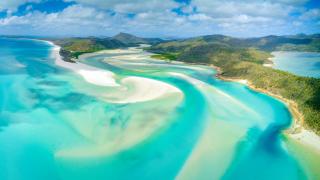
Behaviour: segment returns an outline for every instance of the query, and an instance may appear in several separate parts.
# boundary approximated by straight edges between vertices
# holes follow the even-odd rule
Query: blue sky
[[[119,32],[126,32],[146,37],[188,37],[209,34],[222,34],[240,37],[246,37],[261,36],[273,34],[278,35],[304,33],[309,34],[316,33],[320,33],[320,0],[228,0],[230,1],[222,0],[0,0],[0,34],[21,35],[52,36],[111,36]]]

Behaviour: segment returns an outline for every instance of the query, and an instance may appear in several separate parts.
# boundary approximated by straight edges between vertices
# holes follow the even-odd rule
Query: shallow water
[[[285,52],[280,51],[276,52],[273,52],[274,58],[271,60],[275,63],[274,68],[290,72],[297,75],[302,76],[320,78],[320,53],[304,52]]]
[[[81,58],[81,62],[99,68],[112,71],[121,87],[103,87],[88,83],[79,75],[66,69],[56,66],[52,54],[52,46],[44,42],[22,39],[4,39],[0,40],[0,60],[3,64],[0,69],[0,179],[19,180],[52,179],[196,179],[267,179],[316,179],[316,165],[300,161],[302,156],[290,149],[294,147],[304,148],[285,139],[281,132],[291,124],[291,116],[286,106],[276,99],[251,90],[245,85],[218,80],[214,77],[215,71],[205,66],[191,66],[182,64],[170,63],[150,59],[148,53],[134,49],[130,57],[138,57],[133,59],[121,56],[129,53],[93,54]],[[135,86],[122,84],[121,80],[133,76],[154,79],[174,86],[180,90],[182,94],[175,93],[152,100],[134,103],[112,103],[106,98],[108,94],[121,98],[123,92],[136,93]],[[316,152],[313,157],[320,157]]]

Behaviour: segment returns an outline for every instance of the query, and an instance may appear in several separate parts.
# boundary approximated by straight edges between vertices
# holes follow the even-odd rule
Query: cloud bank
[[[6,0],[0,2],[0,13],[6,14],[0,17],[0,34],[10,34],[56,36],[88,36],[92,35],[105,36],[109,36],[119,32],[127,32],[147,37],[184,37],[208,34],[224,34],[243,37],[275,34],[318,33],[320,28],[320,10],[318,6],[305,6],[311,3],[307,0],[246,0],[242,1],[204,0],[181,1],[165,0],[91,0],[61,0],[60,4],[67,3],[71,3],[68,6],[55,12],[50,12],[45,9],[37,9],[37,6],[47,2],[38,0]]]

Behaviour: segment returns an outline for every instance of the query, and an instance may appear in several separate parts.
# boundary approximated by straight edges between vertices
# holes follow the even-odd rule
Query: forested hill
[[[244,39],[236,38],[220,35],[213,35],[173,41],[162,43],[150,47],[146,50],[159,54],[152,56],[156,58],[182,61],[187,62],[211,64],[220,67],[222,71],[221,75],[228,78],[247,79],[256,87],[267,91],[293,101],[297,103],[298,108],[304,117],[304,125],[310,128],[320,135],[320,79],[313,78],[301,77],[282,71],[262,66],[262,64],[268,62],[271,56],[270,52],[276,50],[312,51],[316,52],[320,51],[319,34],[313,35],[277,36],[269,36],[258,38],[250,38]]]
[[[130,34],[124,33],[120,33],[112,37],[108,37],[100,38],[96,37],[78,38],[62,38],[56,39],[52,38],[47,40],[53,41],[56,44],[62,47],[60,54],[64,56],[64,60],[68,61],[72,61],[77,58],[81,54],[94,52],[107,49],[111,49],[124,48],[128,47],[137,46],[140,44],[154,44],[159,43],[164,41],[158,38],[143,38],[135,36]]]
[[[119,41],[127,45],[131,45],[134,46],[138,44],[155,44],[160,43],[165,41],[159,38],[144,38],[138,37],[134,35],[126,33],[119,33],[111,38],[111,39]]]
[[[100,38],[90,37],[88,38],[71,38],[51,39],[47,39],[62,47],[61,48],[60,53],[65,61],[70,61],[70,62],[74,61],[74,59],[78,58],[78,56],[85,53],[89,53],[98,51],[106,49],[110,49],[123,48],[127,47],[127,45],[117,40],[115,40],[108,38]]]
[[[176,40],[158,44],[159,45],[154,46],[149,50],[164,51],[179,51],[187,47],[187,48],[195,46],[203,45],[214,44],[218,47],[235,48],[253,48],[265,51],[275,51],[279,50],[286,51],[299,51],[320,52],[320,34],[316,34],[310,35],[298,34],[300,35],[282,36],[276,36],[272,35],[263,37],[255,38],[236,38],[228,36],[220,35],[210,35],[191,38],[180,40]]]

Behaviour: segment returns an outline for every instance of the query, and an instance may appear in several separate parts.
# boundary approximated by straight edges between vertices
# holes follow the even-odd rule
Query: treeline
[[[173,41],[165,43],[161,43],[155,46],[157,49],[162,48],[172,51],[173,50],[177,50],[182,48],[186,48],[205,44],[215,44],[228,47],[235,48],[252,48],[270,52],[273,51],[277,51],[281,50],[286,51],[299,51],[320,52],[320,34],[316,34],[310,35],[298,34],[300,35],[282,36],[276,36],[272,35],[263,37],[251,38],[236,38],[228,36],[220,35],[210,35],[191,38]]]

